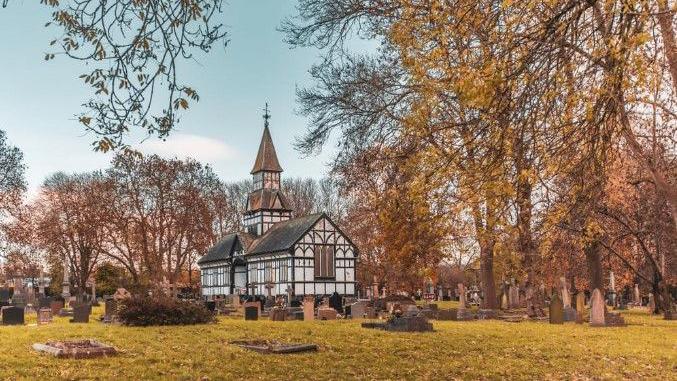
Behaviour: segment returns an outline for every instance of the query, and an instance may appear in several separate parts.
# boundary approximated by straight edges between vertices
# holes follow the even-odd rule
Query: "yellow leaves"
[[[87,127],[89,127],[91,122],[91,117],[90,117],[83,116],[79,117],[79,122],[86,126]]]
[[[174,108],[177,109],[180,107],[181,108],[185,110],[186,109],[188,109],[188,102],[186,99],[182,98],[179,98],[175,100],[174,104]]]

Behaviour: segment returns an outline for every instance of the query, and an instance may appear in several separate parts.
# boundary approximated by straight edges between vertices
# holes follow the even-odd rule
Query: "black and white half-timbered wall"
[[[268,126],[269,115],[266,111],[264,129],[256,160],[252,172],[254,187],[247,200],[247,209],[243,217],[245,231],[227,234],[198,261],[201,272],[202,295],[208,299],[232,294],[249,295],[286,295],[290,289],[297,298],[306,295],[329,295],[335,292],[341,295],[354,295],[356,291],[355,270],[359,252],[350,240],[328,216],[323,213],[294,218],[281,189],[281,167],[278,161]]]

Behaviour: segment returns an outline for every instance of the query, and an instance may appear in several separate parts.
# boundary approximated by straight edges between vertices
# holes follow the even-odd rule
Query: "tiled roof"
[[[230,258],[237,236],[236,232],[225,236],[212,247],[207,253],[207,254],[200,258],[197,263],[200,264],[217,261],[224,260]]]
[[[288,210],[287,202],[281,191],[272,189],[265,188],[254,191],[249,194],[247,203],[248,211],[253,211],[261,209],[281,209]],[[276,197],[279,197],[280,201],[280,207],[275,207],[274,205]]]
[[[266,125],[264,129],[255,163],[251,172],[253,174],[257,172],[264,171],[281,172],[283,171],[279,163],[268,126]]]
[[[292,219],[274,224],[265,234],[255,240],[252,244],[249,250],[247,250],[247,254],[257,254],[283,251],[291,248],[324,214],[320,213]]]

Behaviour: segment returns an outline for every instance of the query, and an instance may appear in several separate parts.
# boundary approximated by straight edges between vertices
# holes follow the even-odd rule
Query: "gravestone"
[[[366,301],[358,301],[350,306],[351,313],[351,317],[354,319],[360,319],[364,318],[366,313],[366,309],[368,306],[368,302]]]
[[[239,295],[234,295],[230,296],[230,304],[234,305],[233,306],[233,307],[238,308],[241,306],[240,297]]]
[[[433,327],[424,316],[416,316],[414,317],[394,317],[386,322],[385,323],[377,322],[365,322],[360,325],[364,328],[381,329],[388,331],[401,332],[429,332],[433,331]]]
[[[457,309],[440,309],[437,313],[437,320],[443,320],[441,321],[452,320],[457,320]]]
[[[634,287],[633,298],[634,300],[633,301],[636,306],[640,306],[642,305],[641,300],[639,288],[638,284],[635,284]]]
[[[365,309],[365,318],[368,319],[376,319],[377,317],[377,313],[376,309],[372,306],[370,306]]]
[[[562,301],[564,309],[572,307],[571,306],[571,297],[570,295],[565,277],[560,277],[560,288],[562,296]]]
[[[337,316],[337,311],[334,309],[330,307],[320,307],[318,310],[318,320],[336,320]]]
[[[50,306],[53,315],[58,315],[60,311],[64,308],[64,302],[61,300],[53,300],[50,302]]]
[[[459,309],[467,307],[466,294],[465,286],[461,283],[458,283],[459,303]]]
[[[245,313],[244,316],[245,320],[258,320],[259,312],[259,307],[258,305],[254,306],[249,303],[245,303],[245,305],[244,309]]]
[[[420,310],[417,306],[411,305],[404,305],[403,308],[399,310],[401,312],[398,312],[399,316],[403,316],[408,317],[423,315],[429,318],[436,315],[436,311],[431,310],[427,309]]]
[[[507,293],[505,292],[503,292],[501,299],[501,309],[506,310],[509,308],[508,301]]]
[[[268,310],[276,305],[276,301],[275,297],[269,296],[265,298],[264,309],[267,310]]]
[[[581,291],[576,294],[576,310],[582,314],[585,310],[585,295],[583,291]]]
[[[114,321],[116,317],[118,308],[118,301],[111,297],[107,297],[104,301],[104,322],[109,323]]]
[[[309,321],[314,320],[315,314],[315,300],[314,296],[310,295],[309,296],[305,296],[303,300],[303,314],[304,320],[308,320]]]
[[[551,300],[549,308],[549,320],[550,324],[564,324],[564,319],[563,304],[556,293],[554,293]]]
[[[38,307],[41,308],[51,308],[52,297],[40,297],[38,300]]]
[[[576,323],[581,324],[583,323],[583,319],[585,308],[585,295],[583,291],[581,291],[576,294]]]
[[[12,297],[12,304],[16,306],[25,307],[26,305],[26,299],[24,295],[15,293]]]
[[[40,308],[37,312],[37,323],[40,324],[48,324],[52,322],[52,310],[49,308]]]
[[[655,299],[653,293],[649,293],[649,301],[647,306],[649,314],[653,314],[656,306],[655,303]]]
[[[626,325],[624,319],[620,314],[611,312],[606,312],[605,315],[605,326],[624,326]]]
[[[269,316],[271,321],[285,321],[287,316],[287,312],[285,308],[275,307],[270,310]]]
[[[73,306],[73,318],[69,321],[72,323],[89,323],[89,316],[91,312],[91,305],[87,303],[78,303]]]
[[[329,299],[329,307],[333,308],[335,310],[339,313],[343,313],[342,298],[337,292],[334,292]]]
[[[24,308],[15,306],[9,306],[7,307],[3,307],[1,312],[2,314],[2,325],[24,325]]]
[[[563,312],[563,317],[565,322],[574,321],[576,320],[577,312],[574,308],[570,307],[564,307]]]
[[[592,294],[591,301],[590,324],[591,326],[598,327],[605,326],[605,306],[603,298],[600,289],[594,289]]]
[[[511,309],[515,309],[519,308],[519,289],[517,285],[513,284],[511,284],[509,288],[509,306]]]
[[[10,296],[10,290],[7,288],[3,288],[1,289],[0,290],[0,302],[9,302]]]

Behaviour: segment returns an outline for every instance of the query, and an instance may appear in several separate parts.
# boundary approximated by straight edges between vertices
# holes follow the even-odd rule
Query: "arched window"
[[[328,245],[316,245],[314,250],[315,268],[315,278],[335,278],[335,272],[334,246]]]

